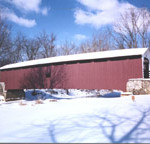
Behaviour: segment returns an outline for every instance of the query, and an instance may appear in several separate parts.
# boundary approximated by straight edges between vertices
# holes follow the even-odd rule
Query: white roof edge
[[[110,58],[116,57],[129,56],[143,55],[147,50],[149,48],[133,48],[131,49],[112,50],[106,51],[95,52],[79,54],[69,55],[65,56],[61,56],[46,58],[34,60],[27,61],[11,64],[6,65],[0,68],[0,70],[16,68],[23,67],[38,65],[53,63],[64,62],[76,61],[85,60],[99,59]]]

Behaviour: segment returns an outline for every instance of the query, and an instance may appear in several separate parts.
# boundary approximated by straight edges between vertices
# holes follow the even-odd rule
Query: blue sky
[[[110,26],[118,19],[119,13],[123,12],[129,8],[129,7],[133,7],[138,8],[143,7],[150,8],[150,0],[0,0],[0,4],[2,16],[2,18],[6,18],[8,22],[12,25],[12,33],[14,37],[16,33],[21,32],[28,37],[33,37],[43,30],[44,30],[49,34],[53,32],[57,37],[57,42],[60,43],[66,40],[75,42],[79,43],[89,38],[96,32],[102,28],[106,26]]]

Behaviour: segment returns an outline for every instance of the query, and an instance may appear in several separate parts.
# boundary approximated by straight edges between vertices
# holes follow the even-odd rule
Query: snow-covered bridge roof
[[[133,49],[128,49],[114,50],[106,51],[94,52],[81,54],[77,54],[65,56],[61,56],[46,58],[34,60],[27,61],[11,64],[6,65],[0,68],[0,70],[16,68],[23,67],[39,65],[46,64],[56,63],[63,62],[80,61],[84,60],[88,60],[101,59],[117,57],[129,56],[144,55],[148,48],[131,48]]]

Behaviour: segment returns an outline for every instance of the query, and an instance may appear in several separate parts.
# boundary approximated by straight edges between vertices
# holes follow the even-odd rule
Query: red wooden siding
[[[8,70],[1,71],[0,76],[0,80],[1,82],[5,82],[7,91],[9,89],[35,88],[62,88],[85,89],[115,89],[126,90],[126,83],[129,78],[142,78],[142,58],[138,57],[134,58],[131,58],[117,59],[101,61],[89,62],[83,62],[60,64],[55,64],[51,65],[25,68],[23,68]],[[46,73],[50,73],[50,77],[46,77]]]

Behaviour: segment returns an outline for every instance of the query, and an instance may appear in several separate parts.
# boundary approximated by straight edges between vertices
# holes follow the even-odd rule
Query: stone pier
[[[6,98],[5,83],[4,82],[0,82],[0,95],[4,96]]]
[[[126,86],[127,92],[131,92],[136,95],[149,94],[150,94],[150,79],[143,78],[140,78],[136,79],[129,79]]]

